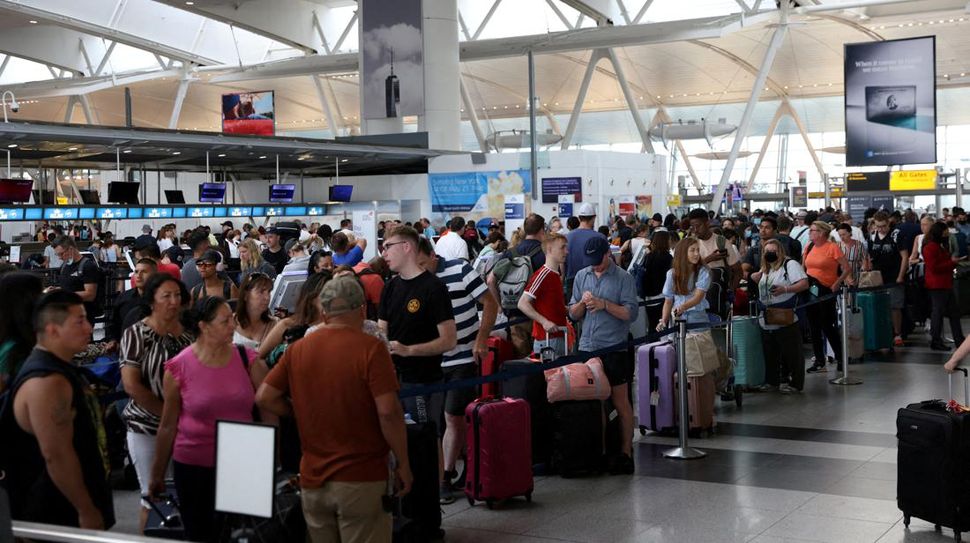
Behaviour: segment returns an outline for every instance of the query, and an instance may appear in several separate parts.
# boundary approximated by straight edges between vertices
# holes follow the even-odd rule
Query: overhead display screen
[[[260,217],[265,216],[265,208],[261,206],[254,206],[251,210],[251,216],[256,217]]]
[[[187,209],[184,207],[177,207],[171,209],[171,218],[186,218],[187,214]]]
[[[24,220],[24,208],[0,208],[0,220],[8,221],[9,220]]]
[[[143,217],[144,211],[142,208],[128,208],[128,219],[138,219]]]
[[[273,91],[256,91],[258,92],[235,93],[222,95],[222,120],[223,132],[229,134],[241,134],[271,136],[275,135],[275,114],[274,95]]]
[[[172,218],[172,208],[167,208],[155,207],[153,208],[144,208],[144,218]]]
[[[222,183],[203,183],[199,185],[199,202],[204,203],[222,203],[225,197],[226,189],[226,184]]]
[[[321,206],[312,206],[307,208],[307,216],[320,216],[325,214],[325,208]]]
[[[289,207],[285,208],[285,216],[305,216],[306,214],[307,208],[302,206],[296,206],[294,207]]]
[[[83,220],[84,219],[94,219],[96,210],[95,208],[79,208],[78,214],[78,218]]]
[[[70,220],[78,218],[78,208],[60,207],[56,207],[54,208],[44,208],[43,213],[43,218],[49,220]]]
[[[15,203],[28,202],[30,198],[33,181],[28,179],[0,179],[0,203]]]
[[[935,36],[886,41],[846,44],[844,50],[845,119],[846,135],[846,166],[862,166],[928,164],[936,162],[936,69]]]
[[[42,218],[43,214],[43,210],[40,208],[27,208],[24,213],[24,220],[38,220]]]
[[[269,217],[274,216],[279,216],[284,214],[284,207],[265,207],[265,216]]]
[[[97,213],[97,219],[124,219],[128,217],[128,208],[98,208]]]
[[[295,184],[273,184],[269,186],[269,202],[288,203],[293,201],[295,192]]]
[[[251,215],[252,211],[252,207],[230,207],[228,210],[228,216],[233,217],[247,217]]]
[[[213,208],[207,207],[189,207],[186,215],[190,218],[209,218],[213,216]]]

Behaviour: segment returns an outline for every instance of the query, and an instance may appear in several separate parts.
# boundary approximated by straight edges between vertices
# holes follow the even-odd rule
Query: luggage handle
[[[182,524],[178,502],[174,496],[168,493],[164,493],[154,497],[147,495],[142,496],[142,500],[160,517],[161,521],[160,526],[164,528],[177,528],[182,527]],[[159,508],[157,501],[163,502],[173,507],[173,511],[167,515]]]
[[[962,367],[959,367],[955,370],[961,372],[964,376],[965,401],[965,405],[970,405],[970,376],[967,369]],[[952,374],[948,374],[949,396],[950,400],[954,399],[953,393]]]
[[[540,349],[540,359],[544,362],[554,360],[557,356],[552,345],[552,338],[547,331],[545,340],[539,342],[541,346]],[[556,331],[562,332],[565,351],[564,356],[568,356],[570,352],[568,326],[556,326]],[[553,350],[551,358],[546,354],[548,350]]]

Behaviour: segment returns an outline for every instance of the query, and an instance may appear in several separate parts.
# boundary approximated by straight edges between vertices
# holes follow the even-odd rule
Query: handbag
[[[586,362],[570,364],[557,368],[549,369],[544,372],[547,385],[547,398],[550,403],[562,401],[591,400],[605,400],[611,396],[611,388],[603,367],[602,362],[599,358],[593,358]]]
[[[685,354],[688,376],[702,376],[715,371],[720,367],[720,356],[715,342],[710,330],[705,330],[700,332],[687,334],[685,339],[686,349]]]
[[[795,321],[795,314],[793,308],[772,307],[766,307],[764,314],[764,320],[766,325],[781,326],[787,326],[793,324]]]
[[[881,286],[884,284],[882,275],[880,271],[875,270],[873,271],[864,271],[860,272],[859,281],[859,288],[868,288]]]

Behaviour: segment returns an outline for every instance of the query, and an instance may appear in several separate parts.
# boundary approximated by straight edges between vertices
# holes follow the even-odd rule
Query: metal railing
[[[166,540],[136,535],[84,529],[31,522],[13,521],[13,533],[15,537],[38,541],[44,541],[70,543],[136,543],[140,542],[155,543]]]

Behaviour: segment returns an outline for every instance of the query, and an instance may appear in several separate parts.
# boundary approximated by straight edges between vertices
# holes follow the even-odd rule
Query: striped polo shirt
[[[487,286],[480,276],[471,265],[460,259],[446,260],[439,257],[436,275],[449,291],[454,314],[457,332],[457,346],[443,355],[442,367],[451,367],[474,362],[473,347],[479,328],[479,321],[476,300],[487,291]]]

